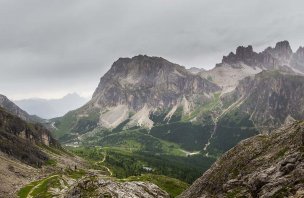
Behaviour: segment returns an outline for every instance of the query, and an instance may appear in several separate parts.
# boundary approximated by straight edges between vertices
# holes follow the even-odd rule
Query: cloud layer
[[[18,0],[0,0],[0,64],[1,68],[0,77],[0,92],[14,99],[33,97],[53,98],[62,96],[69,92],[76,92],[88,96],[93,92],[98,83],[99,79],[110,67],[115,60],[120,57],[131,57],[138,54],[144,54],[164,57],[172,61],[188,67],[194,66],[198,67],[211,68],[225,55],[240,45],[253,45],[255,49],[260,50],[281,40],[289,40],[295,49],[300,45],[304,45],[304,14],[303,10],[304,4],[303,0],[257,0],[253,1],[235,0],[205,0],[201,1],[193,0],[152,0],[148,1],[138,0],[86,0],[55,0],[51,1],[31,0],[24,1]]]

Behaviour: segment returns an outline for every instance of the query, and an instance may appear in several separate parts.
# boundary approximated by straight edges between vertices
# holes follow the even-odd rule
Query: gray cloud
[[[269,45],[273,45],[278,41],[288,39],[295,49],[304,43],[303,33],[304,29],[304,14],[302,10],[304,4],[302,0],[287,1],[283,0],[257,0],[253,1],[235,0],[173,0],[153,0],[149,1],[137,0],[105,0],[55,0],[51,1],[31,0],[24,1],[18,0],[0,0],[0,64],[1,68],[0,77],[0,92],[14,99],[30,97],[58,97],[70,92],[76,92],[88,95],[93,92],[100,78],[117,58],[145,54],[159,56],[188,67],[194,66],[207,68],[211,68],[226,54],[235,49],[239,45],[245,45],[252,44],[256,50],[260,50]]]

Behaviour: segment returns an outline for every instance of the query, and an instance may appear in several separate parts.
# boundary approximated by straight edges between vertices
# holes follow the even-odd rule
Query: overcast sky
[[[256,0],[252,1],[240,0],[105,0],[0,0],[0,93],[6,95],[12,99],[17,99],[33,97],[52,98],[58,98],[68,93],[75,92],[89,97],[97,86],[99,79],[110,67],[115,60],[120,57],[131,57],[138,54],[144,54],[163,57],[173,62],[189,67],[195,66],[210,69],[217,63],[221,61],[222,56],[234,51],[237,46],[250,44],[258,51],[281,40],[289,40],[294,50],[304,43],[304,0]]]

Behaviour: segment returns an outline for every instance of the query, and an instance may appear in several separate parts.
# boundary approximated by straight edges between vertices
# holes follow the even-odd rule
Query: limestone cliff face
[[[280,126],[289,120],[299,120],[304,119],[304,77],[302,76],[287,74],[283,74],[277,71],[264,71],[254,77],[248,77],[242,80],[234,91],[226,96],[223,100],[229,100],[231,104],[238,100],[238,103],[235,109],[250,115],[250,120],[252,120],[257,127],[271,127],[275,128]]]
[[[20,118],[7,112],[5,109],[0,108],[0,151],[5,153],[28,164],[36,166],[40,166],[44,161],[48,159],[47,155],[39,150],[36,146],[37,145],[53,146],[54,147],[60,148],[60,146],[55,139],[53,139],[49,131],[39,124],[29,124]]]
[[[210,99],[214,92],[221,91],[220,87],[204,78],[190,72],[183,67],[159,57],[152,57],[140,55],[132,58],[121,58],[114,62],[110,70],[100,79],[100,83],[95,91],[91,100],[87,105],[82,108],[82,115],[86,115],[94,109],[100,112],[98,125],[107,128],[114,128],[123,122],[129,119],[126,127],[139,126],[149,128],[153,127],[153,122],[150,118],[151,113],[158,111],[167,111],[178,106],[182,106],[184,114],[194,110],[196,104],[202,104]]]
[[[233,91],[238,84],[239,80],[241,80],[249,76],[253,76],[263,70],[279,70],[286,73],[296,73],[302,75],[304,74],[304,50],[302,46],[294,53],[292,50],[288,41],[281,41],[276,44],[275,47],[268,47],[263,51],[258,53],[254,51],[252,46],[250,45],[246,47],[244,46],[239,46],[236,50],[236,52],[230,52],[227,56],[223,56],[222,62],[216,65],[216,67],[208,71],[203,71],[198,74],[203,77],[212,79],[212,83],[213,82],[222,87],[224,93]]]
[[[97,89],[93,95],[92,100],[95,104],[104,107],[123,105],[127,105],[132,110],[137,111],[141,109],[146,105],[149,107],[158,108],[168,108],[173,106],[179,102],[184,97],[191,100],[197,95],[203,99],[205,94],[207,95],[221,89],[218,86],[205,79],[191,73],[186,70],[185,68],[159,57],[151,57],[140,55],[132,58],[121,58],[114,63],[111,68],[101,79]]]
[[[293,55],[290,63],[292,66],[294,68],[302,72],[303,74],[304,72],[304,47],[300,47]]]
[[[295,197],[299,198],[304,196],[304,155],[303,151],[304,143],[304,121],[294,123],[290,125],[279,129],[268,135],[259,135],[243,141],[225,154],[200,178],[196,180],[192,186],[183,193],[180,197],[190,198],[203,197],[201,198],[220,197],[272,197]]]
[[[231,52],[228,56],[224,56],[221,63],[216,66],[221,66],[225,64],[228,64],[233,66],[234,67],[239,67],[241,63],[243,63],[249,66],[254,67],[258,67],[264,69],[277,69],[284,66],[288,66],[293,67],[293,66],[294,65],[290,64],[292,58],[294,54],[292,50],[288,41],[281,41],[276,44],[274,48],[270,47],[266,48],[263,52],[258,53],[253,51],[253,47],[250,45],[246,47],[242,46],[240,46],[236,49],[236,53]]]

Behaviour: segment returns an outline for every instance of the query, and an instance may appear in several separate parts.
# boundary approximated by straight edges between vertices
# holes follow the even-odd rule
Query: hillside
[[[1,107],[10,113],[17,116],[22,119],[26,121],[32,121],[32,119],[30,115],[26,112],[20,108],[14,103],[11,101],[5,96],[0,94],[0,107]]]
[[[304,190],[303,181],[304,177],[303,170],[303,150],[304,122],[300,121],[274,131],[269,135],[259,135],[241,142],[236,146],[225,154],[201,177],[194,182],[192,186],[184,192],[179,197],[233,197],[304,197],[303,190]]]
[[[48,175],[54,173],[54,171],[77,164],[81,167],[84,162],[79,159],[72,156],[64,150],[56,140],[52,137],[50,132],[40,124],[36,124],[28,123],[16,116],[11,114],[0,107],[0,179],[3,183],[0,187],[0,194],[4,196],[9,197],[16,193],[17,190],[22,186],[34,180]]]

